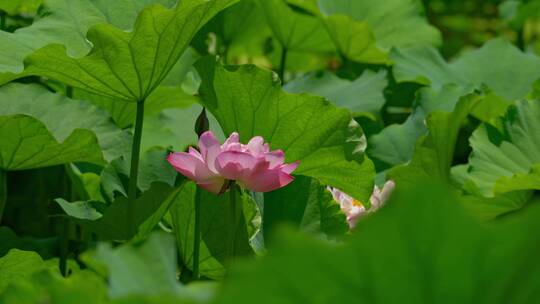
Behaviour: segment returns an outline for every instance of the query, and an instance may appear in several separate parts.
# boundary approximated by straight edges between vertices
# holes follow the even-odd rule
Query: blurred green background
[[[441,52],[445,58],[450,58],[464,50],[473,47],[479,47],[489,40],[501,36],[512,41],[523,50],[529,50],[540,54],[539,40],[540,36],[540,1],[530,0],[517,1],[511,0],[423,0],[429,22],[441,31],[444,41]]]

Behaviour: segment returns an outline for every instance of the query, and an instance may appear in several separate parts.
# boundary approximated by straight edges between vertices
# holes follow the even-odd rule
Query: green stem
[[[69,219],[66,217],[61,220],[61,228],[62,230],[60,234],[60,253],[59,266],[60,272],[65,278],[67,275],[67,259],[69,248],[69,229],[70,223]]]
[[[83,226],[79,226],[81,227],[80,238],[80,242],[85,245],[84,246],[85,249],[82,250],[84,250],[91,247],[92,239],[92,235],[90,231],[85,227]]]
[[[229,244],[229,257],[232,263],[233,259],[234,261],[235,251],[236,238],[237,226],[237,222],[238,220],[237,215],[236,192],[236,184],[233,183],[230,187],[229,193],[230,197],[230,216],[231,224],[229,228],[230,229]]]
[[[282,49],[280,61],[280,65],[279,69],[278,74],[282,82],[282,85],[285,84],[285,80],[284,78],[286,66],[287,52],[287,48],[283,46]]]
[[[143,126],[144,114],[144,100],[140,100],[142,101],[137,102],[137,109],[134,135],[131,154],[131,159],[130,174],[128,194],[128,201],[129,203],[127,211],[127,224],[131,235],[135,235],[134,218],[134,206],[137,196],[137,187],[139,160]]]
[[[3,170],[0,169],[0,222],[1,224],[4,209],[7,202],[7,172]]]
[[[201,198],[201,190],[197,186],[195,196],[195,218],[194,237],[193,260],[193,276],[195,280],[198,280],[200,275],[199,274],[200,250],[201,232],[201,203],[202,205]]]

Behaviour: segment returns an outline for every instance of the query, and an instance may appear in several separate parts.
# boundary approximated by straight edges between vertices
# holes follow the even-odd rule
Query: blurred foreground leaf
[[[304,237],[282,234],[266,257],[256,262],[246,262],[233,269],[230,279],[226,281],[216,303],[250,303],[255,299],[260,303],[529,303],[540,297],[540,263],[536,260],[540,247],[540,234],[526,232],[540,229],[540,204],[536,203],[520,214],[489,225],[480,223],[468,216],[459,203],[459,199],[449,191],[427,182],[419,182],[416,186],[400,189],[382,210],[358,224],[355,236],[348,242],[339,246],[326,244]]]

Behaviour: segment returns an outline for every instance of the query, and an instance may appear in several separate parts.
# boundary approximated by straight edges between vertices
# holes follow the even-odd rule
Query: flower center
[[[355,199],[353,199],[352,204],[354,206],[360,207],[364,207],[362,203],[359,201]]]

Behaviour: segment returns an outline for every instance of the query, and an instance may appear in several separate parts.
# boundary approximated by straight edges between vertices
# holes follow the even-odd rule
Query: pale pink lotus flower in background
[[[230,135],[222,145],[210,130],[201,135],[199,142],[200,152],[190,146],[188,153],[178,152],[169,154],[167,160],[176,170],[188,178],[196,182],[200,187],[217,194],[226,191],[230,181],[234,181],[241,186],[255,192],[268,192],[285,186],[292,182],[294,178],[291,174],[298,166],[299,162],[284,164],[285,158],[284,152],[280,150],[270,151],[269,146],[261,136],[255,136],[246,145],[239,143],[239,134],[235,132]]]
[[[395,187],[395,181],[389,180],[383,186],[382,190],[376,186],[375,186],[372,194],[370,198],[371,208],[367,210],[361,202],[355,199],[338,189],[330,187],[327,188],[332,194],[335,201],[339,203],[342,211],[346,214],[350,229],[353,229],[360,218],[368,214],[376,211],[384,205],[384,204],[389,198]]]

